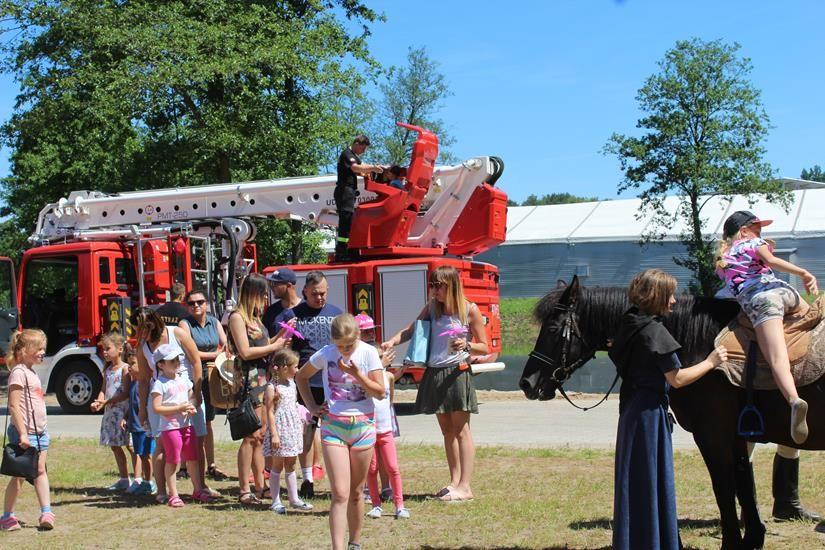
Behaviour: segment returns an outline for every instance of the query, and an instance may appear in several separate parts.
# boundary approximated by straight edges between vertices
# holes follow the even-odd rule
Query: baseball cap
[[[153,352],[153,358],[155,362],[174,359],[178,357],[184,353],[179,346],[170,344],[162,344]]]
[[[356,321],[360,330],[365,330],[374,329],[375,325],[374,321],[370,316],[365,313],[361,313],[355,316]]]
[[[268,274],[266,277],[269,281],[276,283],[280,283],[297,284],[297,279],[295,273],[291,269],[284,267],[282,267]]]
[[[737,233],[741,228],[749,225],[758,224],[763,227],[772,224],[774,220],[761,220],[750,211],[736,211],[727,218],[723,227],[723,238],[729,238]]]

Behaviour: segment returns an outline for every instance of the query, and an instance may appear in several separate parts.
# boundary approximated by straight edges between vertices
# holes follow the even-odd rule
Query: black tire
[[[415,385],[414,379],[411,374],[405,374],[395,383],[399,386],[405,389],[409,388]]]
[[[102,383],[102,379],[99,369],[90,361],[74,359],[60,364],[56,368],[58,369],[53,387],[58,401],[64,412],[76,414],[80,413],[91,414],[90,405],[99,393]]]

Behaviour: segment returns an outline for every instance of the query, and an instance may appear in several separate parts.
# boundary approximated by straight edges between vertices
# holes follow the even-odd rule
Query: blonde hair
[[[125,339],[120,333],[112,331],[105,334],[100,338],[100,344],[103,345],[109,344],[113,345],[117,348],[121,348],[121,361],[126,363],[126,358],[127,356],[125,346]]]
[[[243,319],[249,334],[252,338],[257,338],[261,336],[260,320],[268,295],[268,286],[265,278],[259,274],[255,273],[250,273],[243,281],[240,288],[238,303],[236,310]]]
[[[331,334],[333,341],[349,341],[358,339],[360,335],[360,330],[354,317],[348,313],[344,313],[335,317],[331,325]]]
[[[631,282],[627,293],[629,301],[636,305],[642,312],[653,315],[660,315],[667,312],[669,300],[676,290],[677,282],[673,276],[659,269],[648,269],[636,275]]]
[[[6,365],[9,369],[13,366],[18,363],[18,354],[24,349],[36,347],[45,346],[47,339],[45,334],[41,329],[25,329],[21,331],[16,331],[12,336],[7,351],[5,359]]]
[[[464,295],[463,288],[458,271],[453,266],[441,266],[430,273],[429,280],[430,283],[440,283],[446,286],[446,297],[443,305],[435,299],[435,312],[438,317],[444,315],[446,311],[450,311],[451,314],[458,317],[462,325],[467,325],[468,321],[467,316],[467,301]]]
[[[284,348],[274,352],[272,359],[272,364],[275,369],[296,365],[300,362],[300,355],[292,349]]]

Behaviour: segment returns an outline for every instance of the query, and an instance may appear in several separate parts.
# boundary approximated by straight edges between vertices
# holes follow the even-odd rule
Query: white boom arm
[[[29,239],[33,244],[60,241],[127,238],[150,229],[160,232],[190,222],[209,219],[239,218],[243,219],[268,217],[298,219],[336,227],[338,221],[333,195],[337,177],[330,175],[164,189],[107,194],[94,191],[77,191],[40,211],[35,231]],[[410,244],[428,246],[432,243],[444,243],[476,186],[480,185],[493,173],[489,157],[478,157],[455,166],[437,167],[434,171],[432,184],[423,206],[432,205],[417,219],[410,236]],[[375,194],[365,192],[363,178],[358,178],[359,203],[375,199]]]

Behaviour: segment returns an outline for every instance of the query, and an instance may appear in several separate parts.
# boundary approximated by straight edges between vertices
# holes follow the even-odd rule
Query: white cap
[[[179,346],[170,344],[162,344],[153,352],[153,358],[155,362],[166,360],[171,360],[179,357],[184,354],[182,350]]]

